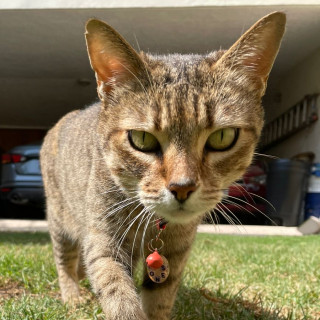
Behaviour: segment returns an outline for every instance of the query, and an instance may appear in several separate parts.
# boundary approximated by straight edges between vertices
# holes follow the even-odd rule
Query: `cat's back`
[[[41,168],[45,187],[49,189],[58,187],[52,183],[67,183],[69,176],[73,176],[73,180],[77,178],[75,174],[81,167],[85,167],[83,173],[88,172],[89,160],[92,156],[94,145],[96,141],[95,137],[100,108],[100,104],[95,104],[83,110],[77,110],[69,113],[59,120],[57,124],[52,129],[48,131],[43,143],[40,154]]]

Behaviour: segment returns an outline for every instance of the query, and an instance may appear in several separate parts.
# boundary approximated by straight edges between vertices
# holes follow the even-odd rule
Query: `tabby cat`
[[[72,112],[63,117],[47,134],[41,152],[41,164],[47,201],[47,215],[63,302],[79,300],[78,282],[84,275],[88,277],[107,319],[150,319],[154,320],[169,319],[181,276],[201,219],[222,200],[225,189],[242,175],[250,164],[262,129],[264,113],[261,104],[268,76],[278,51],[285,26],[285,14],[276,12],[261,19],[253,26],[227,51],[216,51],[206,55],[154,55],[136,52],[113,28],[101,21],[94,19],[87,22],[85,35],[91,66],[95,72],[100,102],[85,109]],[[146,271],[140,300],[132,279],[132,273],[139,259],[149,254],[148,242],[159,232],[155,226],[157,219],[165,219],[167,225],[161,236],[164,245],[160,253],[170,261],[170,275],[164,283],[151,282]]]

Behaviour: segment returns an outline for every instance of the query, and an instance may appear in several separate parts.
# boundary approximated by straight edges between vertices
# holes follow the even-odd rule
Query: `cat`
[[[147,319],[160,320],[169,319],[183,270],[196,234],[197,227],[204,215],[212,210],[222,200],[225,189],[242,175],[250,164],[263,126],[264,113],[261,103],[266,87],[267,79],[280,46],[285,27],[286,15],[275,11],[255,23],[228,51],[217,51],[204,55],[154,55],[136,52],[113,28],[101,21],[94,19],[87,21],[85,34],[89,58],[96,77],[99,102],[85,109],[72,112],[63,117],[47,134],[41,150],[41,164],[47,204],[47,216],[63,302],[79,301],[78,281],[86,274],[107,319]],[[162,283],[152,282],[145,268],[140,300],[132,279],[132,273],[139,259],[148,256],[151,243],[159,231],[155,226],[157,218],[163,222],[161,237],[162,249],[158,252],[169,261],[170,271],[168,278]]]

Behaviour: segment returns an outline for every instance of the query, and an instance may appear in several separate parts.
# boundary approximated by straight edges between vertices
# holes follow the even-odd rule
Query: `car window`
[[[41,175],[40,164],[39,159],[31,159],[24,162],[16,164],[16,169],[17,173],[21,174],[34,175]]]

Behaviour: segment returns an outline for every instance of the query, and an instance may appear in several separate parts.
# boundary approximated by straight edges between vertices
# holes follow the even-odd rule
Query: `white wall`
[[[320,47],[319,49],[289,71],[279,82],[277,90],[282,96],[280,103],[270,108],[271,114],[268,115],[267,119],[273,119],[287,110],[302,99],[305,95],[309,94],[320,93]],[[315,161],[320,163],[320,119],[311,126],[292,136],[280,144],[270,149],[268,149],[266,153],[285,158],[289,158],[298,153],[303,152],[311,151],[315,153],[316,157]],[[320,96],[317,102],[318,113],[320,116]]]
[[[174,0],[164,0],[160,1],[156,0],[107,0],[109,1],[101,0],[50,0],[46,1],[40,0],[14,0],[6,1],[0,1],[0,9],[29,9],[34,8],[38,9],[43,8],[109,8],[158,7],[184,7],[207,6],[250,6],[293,5],[318,5],[320,0]]]

